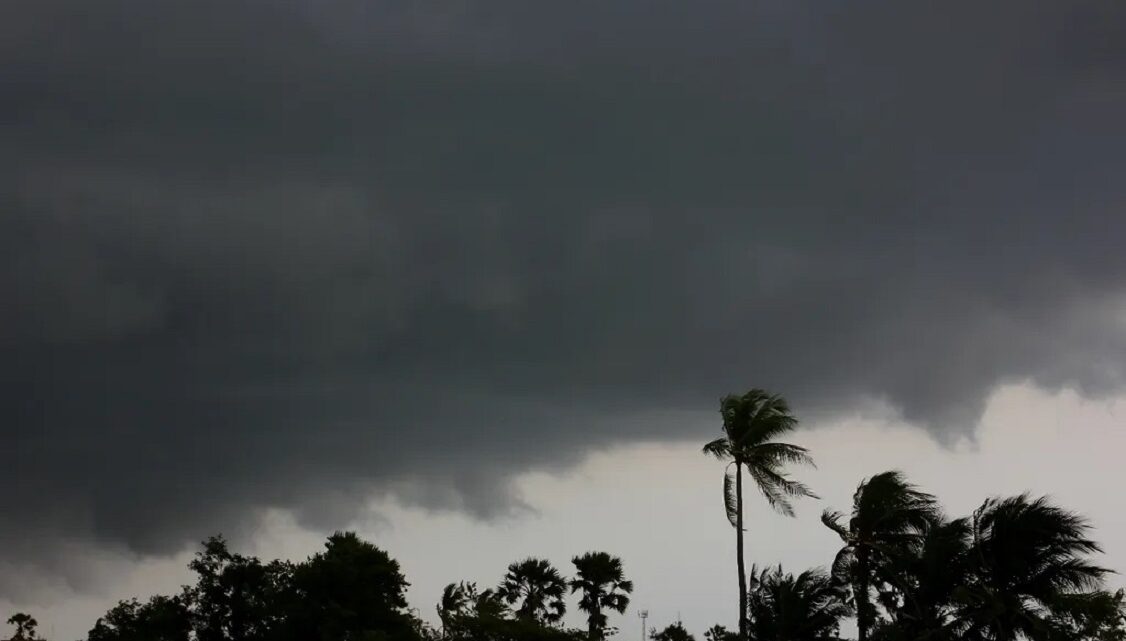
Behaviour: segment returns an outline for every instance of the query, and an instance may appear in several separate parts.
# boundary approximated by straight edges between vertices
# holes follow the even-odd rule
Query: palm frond
[[[777,512],[788,517],[794,517],[795,513],[790,499],[792,495],[781,485],[775,480],[766,475],[765,471],[761,469],[750,469],[749,473],[754,480],[760,492],[767,501],[768,505]]]
[[[729,440],[725,436],[714,440],[706,444],[702,449],[703,453],[721,460],[725,460],[731,458],[732,454]]]
[[[746,450],[746,456],[749,461],[771,467],[777,467],[787,464],[805,465],[816,468],[816,464],[810,455],[808,449],[800,446],[778,442],[767,442],[755,446]]]
[[[779,472],[772,468],[754,468],[754,472],[762,481],[775,487],[784,496],[795,498],[800,498],[804,497],[818,499],[819,497],[807,486],[803,483],[789,478],[786,474]]]
[[[850,537],[849,531],[842,523],[845,516],[842,512],[834,510],[827,509],[822,512],[821,519],[822,523],[831,530],[835,532],[843,541],[848,542]]]
[[[735,471],[729,468],[724,477],[724,499],[726,515],[732,527],[738,527],[739,511],[739,507],[738,498],[736,490],[736,477],[738,466]]]

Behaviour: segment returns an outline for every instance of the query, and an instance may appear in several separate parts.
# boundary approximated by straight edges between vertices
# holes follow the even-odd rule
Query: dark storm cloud
[[[892,3],[714,2],[420,3],[363,1],[43,2],[7,2],[2,11],[0,290],[4,461],[1,535],[11,550],[55,570],[57,541],[87,541],[145,552],[165,551],[219,528],[229,530],[259,507],[289,507],[313,522],[341,520],[341,509],[376,491],[488,516],[520,505],[505,486],[509,474],[533,466],[564,464],[588,449],[637,438],[701,437],[664,413],[711,408],[720,393],[756,385],[782,390],[808,413],[882,400],[945,440],[970,431],[988,391],[1003,381],[1026,380],[1098,394],[1122,389],[1126,354],[1126,192],[1121,179],[1126,166],[1126,12],[1120,2],[953,4],[927,9]]]

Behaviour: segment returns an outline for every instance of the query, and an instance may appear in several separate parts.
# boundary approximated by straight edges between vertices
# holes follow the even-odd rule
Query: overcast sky
[[[7,0],[0,8],[0,416],[5,457],[0,486],[0,601],[38,606],[68,639],[82,633],[110,599],[176,585],[187,547],[217,530],[264,554],[309,555],[324,532],[353,525],[404,560],[416,606],[428,614],[441,583],[465,577],[492,583],[516,553],[545,553],[559,564],[594,545],[622,554],[657,622],[681,613],[695,628],[730,616],[730,536],[719,508],[719,471],[696,455],[699,444],[717,434],[717,397],[759,385],[791,398],[821,469],[808,475],[817,492],[841,508],[860,477],[898,466],[965,512],[989,494],[1030,489],[1057,494],[1093,517],[1109,550],[1123,560],[1120,485],[1126,362],[1126,5],[1120,2],[867,2],[606,0],[419,3],[363,0]],[[752,560],[825,564],[833,548],[810,506],[791,524],[753,509]]]

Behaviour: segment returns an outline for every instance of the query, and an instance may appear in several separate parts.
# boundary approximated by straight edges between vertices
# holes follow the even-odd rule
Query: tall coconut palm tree
[[[788,477],[782,468],[787,464],[814,464],[805,448],[774,440],[796,429],[797,422],[784,398],[759,389],[753,389],[742,395],[728,395],[721,400],[721,411],[723,436],[706,444],[703,452],[729,464],[724,479],[724,499],[727,516],[736,533],[736,549],[739,597],[739,635],[747,639],[747,591],[743,544],[744,535],[743,500],[743,472],[747,473],[773,509],[787,516],[793,516],[792,499],[800,497],[816,497],[807,486]]]
[[[1052,505],[1044,498],[1032,499],[1027,494],[1003,499],[988,499],[972,516],[971,578],[957,596],[957,617],[962,625],[962,638],[969,640],[1010,641],[1017,639],[1048,639],[1052,637],[1052,617],[1067,608],[1075,595],[1101,588],[1103,577],[1111,571],[1092,564],[1087,556],[1101,551],[1099,545],[1086,536],[1090,526],[1082,517]]]
[[[561,574],[545,559],[528,558],[511,564],[497,591],[498,595],[509,605],[519,604],[515,611],[518,618],[542,624],[554,624],[561,620],[567,609],[564,600],[568,584]]]
[[[748,600],[750,638],[760,641],[825,641],[837,639],[841,621],[852,614],[846,600],[848,591],[821,569],[811,569],[796,575],[785,573],[779,567],[757,570],[752,567]]]
[[[905,480],[902,474],[896,471],[888,471],[861,482],[853,497],[852,513],[846,526],[844,522],[845,514],[827,509],[822,516],[823,523],[839,535],[844,544],[833,563],[833,575],[838,579],[851,584],[856,605],[859,641],[867,641],[876,617],[876,610],[871,601],[872,581],[876,566],[893,562],[898,557],[908,554],[911,547],[918,544],[926,527],[940,518],[939,508],[933,496],[920,491]]]
[[[577,577],[570,582],[572,592],[582,592],[578,608],[588,614],[588,636],[593,641],[604,639],[607,625],[607,618],[602,609],[608,609],[623,614],[628,605],[633,587],[632,582],[625,579],[621,559],[604,552],[588,552],[583,555],[574,557],[572,561],[576,568]]]

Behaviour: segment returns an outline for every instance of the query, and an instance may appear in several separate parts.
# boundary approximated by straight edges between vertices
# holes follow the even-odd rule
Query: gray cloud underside
[[[1126,75],[1126,6],[1119,2],[947,3],[929,10],[900,3],[710,2],[424,3],[345,0],[293,3],[268,0],[55,2],[15,0],[0,8],[0,263],[0,407],[6,458],[0,477],[0,536],[27,558],[48,559],[58,537],[157,553],[239,521],[255,506],[290,507],[321,523],[368,491],[393,491],[419,503],[493,515],[514,505],[504,482],[515,470],[565,463],[590,448],[641,438],[702,437],[667,412],[711,409],[720,393],[758,385],[783,391],[808,413],[881,400],[945,440],[970,431],[988,391],[1002,381],[1026,379],[1101,394],[1122,389],[1126,351]]]

